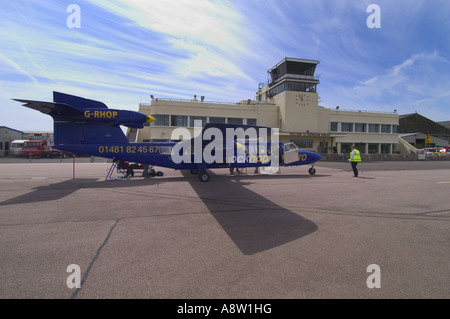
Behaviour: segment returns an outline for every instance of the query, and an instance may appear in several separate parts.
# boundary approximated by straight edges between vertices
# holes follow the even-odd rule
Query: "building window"
[[[207,118],[203,116],[190,116],[190,127],[195,127],[195,121],[200,121],[198,120],[202,121],[202,126],[203,128],[206,124]]]
[[[355,147],[359,150],[361,154],[365,154],[366,152],[366,143],[355,143]]]
[[[313,148],[313,140],[311,139],[291,139],[290,141],[294,143],[298,148],[303,149],[307,148],[309,149]]]
[[[344,132],[353,132],[353,123],[341,123],[341,131]]]
[[[336,122],[330,122],[330,131],[333,132],[337,132],[338,130],[338,123]]]
[[[367,130],[366,131],[367,125],[364,123],[355,123],[355,132],[361,133],[365,133]]]
[[[306,90],[304,91],[308,92],[311,92],[316,93],[317,91],[317,85],[308,85],[310,86],[306,86]]]
[[[369,143],[368,146],[368,153],[371,154],[378,154],[379,152],[379,144],[373,143]]]
[[[351,153],[351,148],[352,144],[348,143],[341,143],[341,153]]]
[[[316,92],[316,84],[311,83],[299,82],[286,82],[287,84],[287,91],[292,91],[311,92]]]
[[[209,119],[209,123],[213,123],[224,124],[226,123],[226,118],[220,117],[210,117]]]
[[[382,124],[381,127],[381,133],[383,133],[390,134],[391,132],[391,125]]]
[[[380,131],[380,125],[378,124],[369,124],[369,133],[379,133]]]
[[[257,125],[257,119],[247,119],[247,125]]]
[[[381,154],[390,154],[391,152],[391,144],[381,144]]]
[[[157,114],[152,116],[157,120],[153,122],[151,122],[152,127],[153,126],[169,126],[169,115]]]
[[[284,82],[279,85],[269,90],[268,95],[268,97],[271,97],[276,95],[280,93],[285,91],[286,90],[286,86]]]
[[[398,125],[392,125],[392,132],[393,134],[397,134],[398,132]]]
[[[286,81],[270,89],[268,94],[270,98],[271,97],[274,96],[285,91],[294,91],[307,92],[311,92],[316,93],[317,91],[317,83],[301,82]]]
[[[187,122],[188,118],[187,116],[179,115],[171,115],[171,126],[182,127],[187,127]]]
[[[392,144],[392,152],[393,154],[397,154],[399,152],[398,149],[398,144]]]
[[[243,124],[243,119],[241,118],[228,118],[228,123],[231,124]]]

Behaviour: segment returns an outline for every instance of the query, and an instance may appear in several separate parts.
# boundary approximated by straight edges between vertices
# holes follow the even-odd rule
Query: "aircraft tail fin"
[[[112,143],[127,143],[128,141],[122,130],[119,126],[115,126],[108,122],[78,121],[67,119],[60,121],[57,120],[58,116],[54,116],[54,126],[55,144],[89,144]],[[73,120],[80,116],[83,116],[85,111],[94,109],[107,110],[108,108],[104,103],[97,101],[63,93],[57,92],[53,92],[53,99],[55,104],[62,105],[66,105],[73,109],[75,109],[79,112],[78,116],[72,117]],[[68,108],[66,108],[68,114],[72,111]]]
[[[99,109],[109,109],[104,103],[97,101],[76,96],[54,91],[53,94],[53,102],[56,103],[68,105],[80,111],[82,111],[89,108],[90,109],[94,108]]]
[[[142,128],[144,124],[156,120],[152,117],[138,112],[123,110],[117,110],[109,109],[105,104],[101,102],[59,92],[53,92],[53,102],[47,102],[15,99],[16,101],[24,103],[24,106],[37,110],[45,114],[52,116],[54,120],[54,136],[55,146],[61,145],[88,144],[128,143],[128,140],[120,127],[122,125],[134,128]]]

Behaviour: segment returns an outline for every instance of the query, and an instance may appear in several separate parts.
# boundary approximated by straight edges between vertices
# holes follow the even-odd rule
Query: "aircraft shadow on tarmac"
[[[193,189],[206,206],[212,215],[243,254],[250,255],[277,247],[308,235],[314,232],[318,229],[317,225],[311,221],[269,200],[246,187],[252,184],[252,180],[266,180],[263,185],[270,185],[270,179],[315,178],[322,177],[327,175],[319,175],[312,177],[308,175],[280,175],[276,176],[260,175],[253,176],[239,175],[233,176],[217,175],[210,171],[211,181],[207,183],[200,182],[196,176],[186,172],[182,172],[184,177],[141,179],[122,181],[98,181],[98,179],[83,179],[69,180],[44,186],[35,187],[31,192],[0,202],[0,206],[49,201],[57,200],[67,196],[82,188],[112,188],[129,187],[185,181],[189,182]]]
[[[72,180],[68,180],[58,183],[48,185],[44,186],[38,186],[34,188],[31,192],[0,202],[0,206],[23,204],[30,203],[51,201],[60,199],[69,195],[73,193],[84,186],[81,185],[86,184],[95,183],[96,179],[77,179],[76,182]]]
[[[66,197],[80,189],[87,188],[115,188],[140,186],[163,182],[158,177],[158,181],[152,183],[151,179],[138,178],[129,180],[105,181],[100,180],[97,178],[78,178],[74,180],[70,179],[57,183],[41,186],[34,187],[31,192],[0,202],[0,206],[23,204],[31,203],[44,202],[56,200]],[[171,182],[180,181],[184,181],[183,177],[169,179]]]
[[[179,177],[163,177],[145,178],[135,177],[129,180],[106,181],[95,178],[83,178],[71,179],[56,183],[43,186],[34,187],[31,192],[0,202],[0,206],[14,205],[38,202],[43,202],[57,200],[67,196],[80,189],[87,188],[115,188],[141,186],[177,182],[189,181],[193,188],[196,184],[203,184],[193,175],[182,172],[183,176]],[[268,175],[257,175],[249,177],[252,179],[266,179],[269,181],[274,178],[279,179],[288,179],[311,178],[309,175],[277,175],[276,177]],[[211,175],[221,181],[238,181],[249,178],[247,175],[226,176],[216,175],[212,172]],[[313,178],[324,177],[330,175],[315,175]],[[196,179],[189,180],[194,177]],[[203,183],[207,185],[210,183]]]
[[[196,177],[189,177],[190,173],[183,172],[192,187],[207,207],[212,215],[244,255],[250,255],[277,247],[308,235],[314,232],[318,229],[317,225],[311,221],[269,200],[246,187],[251,184],[251,179],[255,178],[260,179],[268,178],[272,176],[254,176],[249,179],[239,175],[234,177],[225,176],[218,176],[210,172],[211,181],[207,183],[200,183]],[[288,176],[276,176],[279,177],[288,178]]]

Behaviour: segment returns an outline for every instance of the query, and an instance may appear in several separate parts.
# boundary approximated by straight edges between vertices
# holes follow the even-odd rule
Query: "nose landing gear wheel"
[[[204,182],[208,182],[209,180],[209,174],[205,172],[200,172],[198,176],[200,181]]]
[[[316,171],[315,168],[311,167],[308,171],[310,175],[315,175]]]

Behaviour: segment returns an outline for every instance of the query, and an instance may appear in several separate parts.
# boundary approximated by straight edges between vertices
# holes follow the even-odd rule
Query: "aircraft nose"
[[[152,122],[157,120],[153,117],[149,115],[146,116],[146,121],[147,123]]]
[[[321,160],[322,158],[322,156],[320,154],[316,153],[314,154],[314,158],[313,156],[315,162]]]

